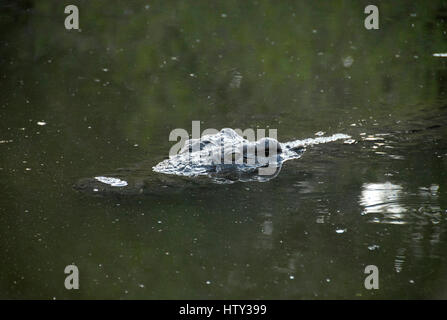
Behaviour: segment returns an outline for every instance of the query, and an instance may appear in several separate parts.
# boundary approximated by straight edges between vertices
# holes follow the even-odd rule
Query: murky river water
[[[226,1],[216,5],[206,1],[186,2],[117,2],[112,6],[100,1],[71,1],[79,7],[80,31],[64,29],[64,4],[53,1],[0,1],[0,298],[78,299],[83,298],[270,298],[274,299],[381,298],[447,298],[447,59],[433,54],[447,52],[447,7],[443,1],[412,3],[403,0],[380,4],[380,30],[366,30],[363,25],[365,4],[360,1],[334,1],[318,4],[310,2]],[[148,177],[154,174],[150,168],[166,158],[172,143],[168,134],[177,127],[191,131],[191,121],[200,120],[202,128],[277,128],[279,141],[316,137],[317,132],[349,134],[357,143],[345,144],[341,141],[309,147],[300,159],[285,162],[279,175],[271,181],[187,186],[173,192],[161,185],[157,194],[137,197],[115,196],[95,197],[75,191],[72,185],[82,177],[91,177],[140,163]],[[73,263],[80,268],[80,289],[68,291],[64,286],[64,267]],[[365,290],[365,266],[377,265],[381,284],[378,290]]]

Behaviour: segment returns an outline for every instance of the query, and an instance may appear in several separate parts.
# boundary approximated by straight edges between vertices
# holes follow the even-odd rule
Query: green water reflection
[[[79,7],[81,32],[64,30],[64,2],[49,1],[4,1],[0,1],[0,269],[0,298],[78,299],[83,298],[284,298],[447,298],[446,250],[447,82],[446,58],[432,56],[447,51],[447,2],[376,1],[380,11],[380,29],[367,31],[363,26],[365,1],[335,1],[316,3],[309,1],[175,1],[114,1],[71,1]],[[311,147],[300,160],[287,162],[278,177],[266,183],[211,184],[206,188],[187,188],[181,193],[156,195],[138,199],[96,198],[77,193],[71,186],[78,178],[93,176],[145,160],[153,166],[165,157],[173,143],[167,139],[172,128],[190,129],[192,120],[200,120],[203,128],[277,128],[279,141],[311,137],[317,132],[351,134],[359,143],[351,145],[336,143]],[[68,291],[63,287],[65,266],[74,262],[80,269],[80,291]],[[380,271],[380,290],[367,291],[363,285],[365,265],[376,264]]]

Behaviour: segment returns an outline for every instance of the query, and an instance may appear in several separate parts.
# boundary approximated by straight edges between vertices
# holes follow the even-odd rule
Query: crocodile
[[[113,194],[128,195],[165,193],[167,189],[181,191],[192,185],[209,185],[209,183],[226,184],[249,181],[266,182],[278,176],[284,162],[300,158],[308,146],[340,140],[350,143],[354,142],[349,135],[339,133],[329,136],[321,136],[282,143],[271,137],[266,137],[253,142],[245,139],[232,129],[225,128],[215,134],[205,135],[198,139],[187,139],[180,151],[152,167],[146,161],[129,168],[119,169],[110,174],[81,179],[74,185],[75,189],[92,194],[100,195]]]

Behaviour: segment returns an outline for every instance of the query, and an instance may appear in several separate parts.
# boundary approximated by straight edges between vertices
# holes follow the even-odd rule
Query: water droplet
[[[348,56],[344,58],[343,61],[343,66],[347,68],[351,67],[354,61],[354,59],[350,56]]]

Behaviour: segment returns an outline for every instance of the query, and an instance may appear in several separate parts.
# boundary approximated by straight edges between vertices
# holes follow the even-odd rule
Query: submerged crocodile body
[[[75,184],[75,189],[94,194],[101,195],[112,193],[121,195],[165,193],[167,188],[179,191],[191,185],[205,185],[211,183],[226,183],[255,181],[264,182],[275,178],[280,172],[282,165],[285,161],[301,157],[307,146],[344,139],[350,139],[350,136],[343,134],[336,134],[326,137],[319,137],[282,143],[272,138],[263,138],[255,142],[250,142],[239,135],[232,129],[226,128],[215,134],[203,136],[199,139],[187,140],[180,152],[159,163],[151,168],[146,162],[127,169],[118,169],[112,174],[82,179]]]

